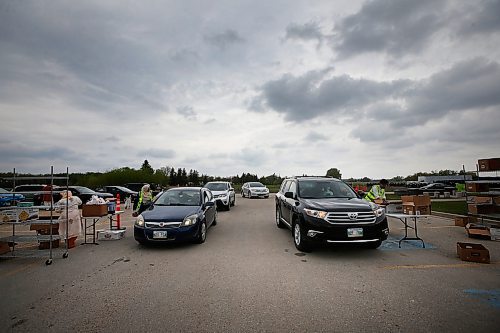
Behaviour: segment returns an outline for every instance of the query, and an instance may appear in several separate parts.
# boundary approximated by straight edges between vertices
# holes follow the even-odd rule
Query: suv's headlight
[[[139,215],[138,215],[136,219],[135,224],[142,227],[143,225],[144,227],[144,219],[142,215],[143,214]]]
[[[197,215],[195,214],[193,215],[187,216],[183,221],[181,225],[182,226],[187,226],[194,225],[196,223],[197,219]]]
[[[385,209],[377,205],[372,202],[370,202],[370,204],[375,216],[378,217],[383,216],[385,212]]]
[[[323,211],[321,211],[309,209],[304,208],[304,213],[305,211],[306,215],[317,218],[323,219],[327,216],[327,212]]]

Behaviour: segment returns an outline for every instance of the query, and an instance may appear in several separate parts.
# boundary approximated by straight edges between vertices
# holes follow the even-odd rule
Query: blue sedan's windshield
[[[169,206],[197,206],[201,205],[200,190],[188,190],[176,189],[172,189],[165,192],[155,201],[154,205]]]

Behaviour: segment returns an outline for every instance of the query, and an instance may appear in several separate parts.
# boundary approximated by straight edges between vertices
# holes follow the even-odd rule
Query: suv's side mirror
[[[294,199],[294,193],[289,191],[287,192],[285,192],[284,196],[287,198]]]
[[[364,197],[366,193],[362,190],[358,190],[358,192],[357,193],[360,198],[363,198]]]

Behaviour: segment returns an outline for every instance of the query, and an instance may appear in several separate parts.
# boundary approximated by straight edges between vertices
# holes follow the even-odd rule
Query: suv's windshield
[[[211,190],[212,191],[224,191],[228,189],[227,183],[208,183],[204,186],[207,188]]]
[[[251,187],[265,187],[262,183],[258,182],[250,182],[249,185]]]
[[[315,180],[315,181],[308,180],[304,180],[299,182],[299,196],[303,198],[317,199],[326,198],[356,198],[357,196],[355,192],[346,184],[342,182],[336,181],[332,181],[328,180],[322,181]]]
[[[172,189],[174,190],[169,190],[165,192],[155,201],[154,205],[167,206],[199,206],[201,203],[200,193],[199,190],[182,190]]]

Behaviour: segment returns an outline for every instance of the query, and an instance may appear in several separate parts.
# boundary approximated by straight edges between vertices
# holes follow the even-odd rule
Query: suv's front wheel
[[[303,252],[310,252],[311,248],[309,243],[305,238],[305,236],[299,223],[295,222],[292,229],[293,231],[293,235],[295,247],[300,251]]]

